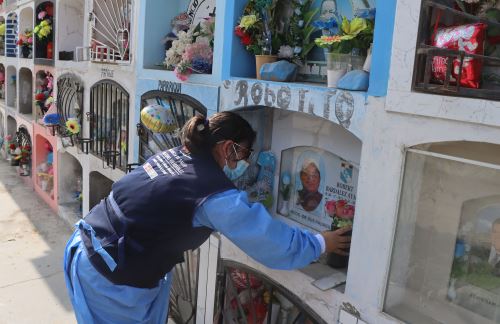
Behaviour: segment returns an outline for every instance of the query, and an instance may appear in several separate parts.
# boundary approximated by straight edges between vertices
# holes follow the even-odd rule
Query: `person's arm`
[[[318,259],[325,248],[325,241],[321,234],[315,235],[307,231],[292,227],[278,220],[272,218],[262,204],[249,202],[246,193],[235,190],[230,190],[210,198],[197,209],[193,223],[195,227],[202,225],[220,232],[255,260],[271,268],[286,270],[301,268]]]

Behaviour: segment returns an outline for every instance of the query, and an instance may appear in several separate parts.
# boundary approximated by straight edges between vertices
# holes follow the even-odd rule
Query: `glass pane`
[[[406,163],[396,232],[384,310],[391,315],[407,322],[418,323],[500,323],[500,171],[482,166],[414,153],[408,153]]]

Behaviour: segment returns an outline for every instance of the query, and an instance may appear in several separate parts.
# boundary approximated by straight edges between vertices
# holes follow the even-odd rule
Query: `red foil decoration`
[[[473,54],[484,55],[484,46],[486,25],[482,23],[477,23],[458,26],[443,28],[438,29],[435,34],[432,45],[439,48],[464,51],[469,54]],[[460,84],[461,86],[469,88],[479,88],[480,86],[482,63],[480,59],[465,57],[464,59]],[[448,57],[438,56],[434,56],[432,64],[433,78],[441,83],[446,79]],[[453,69],[451,72],[450,81],[451,84],[456,84],[458,78],[460,67],[460,58],[455,58],[452,65]]]

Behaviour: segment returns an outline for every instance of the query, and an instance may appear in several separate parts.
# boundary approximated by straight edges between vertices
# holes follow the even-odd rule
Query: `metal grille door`
[[[66,122],[71,119],[75,119],[80,126],[80,134],[82,133],[83,99],[83,84],[79,78],[72,74],[65,74],[58,78],[57,87],[57,107],[61,120],[61,126],[59,129],[59,136],[63,138],[72,137],[73,135],[66,129]]]
[[[31,176],[32,162],[31,156],[32,152],[32,146],[31,137],[27,129],[23,126],[20,126],[16,134],[17,138],[17,146],[21,149],[22,153],[22,157],[19,162],[19,166],[21,167],[24,172],[23,176]]]
[[[130,34],[131,26],[132,4],[132,0],[94,0],[92,3],[93,9],[90,15],[91,21],[91,59],[95,61],[111,63],[126,63],[130,62],[130,40],[132,39]]]
[[[128,144],[129,122],[129,95],[127,91],[116,82],[109,80],[102,80],[97,83],[91,88],[90,109],[90,123],[91,153],[102,159],[106,165],[115,168],[117,167],[125,171],[127,167]]]
[[[142,123],[138,125],[140,138],[139,162],[144,163],[151,156],[159,152],[181,145],[180,136],[180,131],[186,122],[192,117],[196,115],[201,115],[206,116],[208,110],[202,104],[193,98],[186,95],[161,91],[152,91],[143,95],[141,99],[142,104],[142,108],[154,104],[160,105],[172,111],[177,123],[177,129],[170,133],[162,134],[154,133],[147,129]]]

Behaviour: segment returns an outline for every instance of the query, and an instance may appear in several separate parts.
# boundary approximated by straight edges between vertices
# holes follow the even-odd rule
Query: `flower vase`
[[[42,191],[47,192],[48,186],[48,181],[44,179],[43,178],[40,182],[40,186]]]
[[[327,264],[334,268],[338,269],[347,268],[349,259],[349,256],[345,256],[335,253],[329,253],[327,257]],[[351,236],[352,234],[352,230],[343,234],[342,236]],[[333,231],[340,229],[335,227],[331,230],[335,230]],[[350,249],[344,249],[344,251],[349,252]]]
[[[366,72],[370,73],[371,69],[372,57],[373,45],[372,43],[368,51],[366,59],[363,65],[363,70]]]
[[[326,53],[327,63],[327,81],[328,87],[332,88],[336,87],[339,80],[347,73],[349,66],[350,58],[351,54],[344,54],[338,53],[328,52]]]
[[[288,216],[289,214],[289,201],[287,200],[283,200],[280,205],[279,212],[280,215],[284,216]]]
[[[256,76],[258,80],[261,80],[261,76],[260,73],[262,65],[263,65],[267,63],[273,63],[277,61],[277,56],[271,55],[255,55],[256,65]]]
[[[46,54],[46,58],[52,60],[53,58],[53,42],[51,41],[50,40],[47,44]]]
[[[23,58],[29,58],[31,51],[30,47],[28,46],[22,46],[21,49],[21,53]]]
[[[36,37],[35,46],[36,58],[47,58],[47,48],[48,42],[47,38],[39,39],[41,38]]]
[[[19,160],[14,157],[16,156],[11,156],[10,162],[10,166],[19,166]]]

